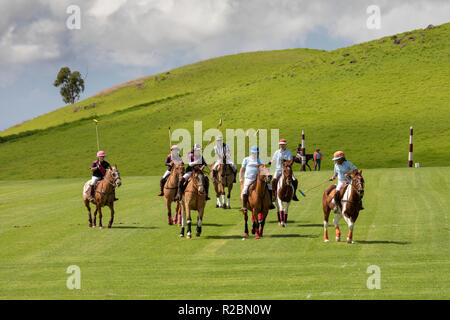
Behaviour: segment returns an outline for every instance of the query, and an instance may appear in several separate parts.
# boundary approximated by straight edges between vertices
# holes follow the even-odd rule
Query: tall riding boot
[[[335,207],[334,211],[336,212],[341,209],[340,200],[340,191],[335,191],[334,198],[335,203]]]
[[[209,195],[209,183],[210,185],[208,177],[205,176],[205,185],[206,199],[207,201],[210,200]]]
[[[273,178],[271,182],[272,186],[272,190],[271,195],[272,202],[276,201],[276,197],[277,189],[278,179],[274,178]]]
[[[242,197],[242,206],[241,210],[243,211],[247,211],[247,210],[248,195],[247,194],[243,194]]]
[[[182,190],[184,185],[185,179],[183,176],[179,181],[178,185],[177,194],[174,200],[179,201],[182,199],[182,194],[183,190]]]
[[[268,189],[271,200],[270,204],[269,209],[274,209],[276,208],[273,203],[275,201],[274,198],[273,194],[274,194],[273,190]]]
[[[299,200],[296,195],[296,193],[298,186],[298,180],[293,180],[292,183],[294,189],[293,196],[293,200],[295,201],[299,201]]]
[[[164,196],[164,192],[163,190],[165,185],[166,179],[167,178],[162,178],[160,181],[160,193],[156,196]]]
[[[95,185],[91,185],[89,190],[88,191],[89,197],[89,201],[93,203],[95,203]]]

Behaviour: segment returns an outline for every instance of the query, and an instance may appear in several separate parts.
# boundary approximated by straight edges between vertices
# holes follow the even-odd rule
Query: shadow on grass
[[[293,234],[277,234],[275,235],[265,235],[265,237],[274,238],[316,238],[319,236],[315,235],[311,235]]]
[[[365,244],[390,244],[401,245],[405,245],[410,244],[410,242],[402,241],[396,241],[378,240],[369,241],[365,240],[355,240],[356,243]]]
[[[148,230],[155,229],[160,229],[157,227],[148,227],[132,226],[116,226],[112,225],[112,229],[150,229]]]
[[[223,235],[221,236],[206,236],[203,238],[208,239],[241,239],[244,237],[240,235]]]
[[[302,227],[319,227],[323,228],[323,224],[298,224],[295,226]]]
[[[235,224],[225,224],[209,223],[204,223],[201,225],[206,226],[221,227],[229,226],[233,226]]]

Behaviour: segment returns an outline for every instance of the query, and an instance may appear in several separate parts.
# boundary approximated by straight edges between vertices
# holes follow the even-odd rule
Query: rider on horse
[[[338,181],[335,192],[334,196],[335,208],[332,210],[336,212],[340,207],[340,202],[341,200],[340,195],[342,187],[347,183],[351,183],[350,178],[345,175],[351,173],[355,173],[357,169],[352,163],[345,158],[344,152],[340,151],[336,151],[333,156],[334,156],[332,160],[335,161],[334,171],[334,175],[328,180],[333,181],[338,177]],[[361,207],[360,211],[364,209],[361,201]]]
[[[176,145],[175,145],[171,147],[171,152],[167,157],[165,163],[167,167],[167,169],[162,178],[160,181],[160,192],[157,196],[164,196],[164,192],[163,190],[166,182],[171,172],[174,161],[180,161],[181,163],[181,158],[179,154],[180,148]]]
[[[223,164],[224,157],[226,157],[226,164],[230,164],[232,166],[234,174],[234,181],[232,182],[236,182],[236,178],[237,168],[233,161],[232,160],[230,155],[231,153],[229,146],[225,143],[223,141],[223,137],[219,135],[216,139],[216,146],[214,146],[214,151],[216,158],[217,159],[212,168],[213,172],[213,176],[216,180],[217,178],[217,167],[219,164]]]
[[[242,201],[242,210],[247,211],[246,205],[248,201],[249,196],[248,195],[248,190],[250,185],[257,179],[258,171],[258,165],[264,165],[264,161],[259,158],[259,148],[256,146],[251,146],[251,156],[244,158],[239,175],[240,182],[243,186],[241,197]],[[267,184],[270,194],[272,200],[272,188],[270,184]],[[275,207],[271,201],[270,209],[274,209]],[[242,178],[243,174],[245,179]]]
[[[288,145],[285,139],[281,139],[279,143],[280,149],[275,152],[272,158],[272,161],[268,163],[271,164],[272,162],[276,163],[276,167],[273,179],[272,180],[272,188],[274,191],[272,197],[272,201],[275,201],[277,189],[278,180],[282,174],[283,168],[282,161],[287,160],[293,160],[293,156],[291,151],[285,147]],[[298,181],[292,173],[292,183],[294,190],[293,196],[292,200],[299,201],[296,195],[296,191],[298,186]]]
[[[185,174],[179,182],[178,187],[178,191],[175,200],[177,201],[181,200],[184,190],[188,180],[191,176],[193,170],[202,167],[208,167],[202,155],[202,147],[198,144],[194,144],[191,152],[188,156],[188,166]],[[208,176],[204,175],[205,180],[206,200],[210,200],[209,195],[208,197],[209,191],[209,181]]]
[[[91,164],[90,169],[92,173],[92,177],[89,184],[89,189],[86,190],[86,192],[89,196],[89,201],[94,203],[95,201],[95,187],[96,183],[104,178],[106,174],[106,170],[108,169],[112,169],[111,165],[105,160],[106,154],[104,151],[98,151],[97,156],[97,160],[96,160]],[[114,201],[119,200],[116,198],[114,198]]]

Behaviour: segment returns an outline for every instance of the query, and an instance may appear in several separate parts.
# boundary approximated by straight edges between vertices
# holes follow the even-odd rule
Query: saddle
[[[340,198],[342,199],[343,196],[349,184],[350,183],[345,183],[343,187],[341,188],[340,193]],[[332,185],[332,187],[328,190],[327,195],[328,196],[330,196],[332,192],[336,189],[337,186],[336,185]],[[334,197],[334,192],[333,195]]]

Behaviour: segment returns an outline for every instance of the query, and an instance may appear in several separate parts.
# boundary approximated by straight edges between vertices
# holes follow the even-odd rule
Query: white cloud
[[[423,27],[431,23],[436,24],[447,22],[450,16],[450,2],[442,0],[429,1],[421,0],[400,1],[376,0],[323,1],[289,0],[142,0],[135,1],[119,0],[81,0],[76,2],[81,7],[82,30],[69,30],[65,27],[66,7],[72,3],[68,0],[57,1],[41,0],[30,5],[28,1],[1,1],[0,8],[3,18],[0,22],[0,64],[22,64],[54,59],[64,60],[73,57],[98,64],[110,65],[151,67],[161,65],[169,65],[173,60],[189,62],[235,52],[289,48],[301,46],[309,33],[318,29],[327,30],[332,37],[353,42],[360,42],[407,30]],[[366,8],[373,3],[381,7],[381,30],[368,30],[366,26],[367,15]]]

